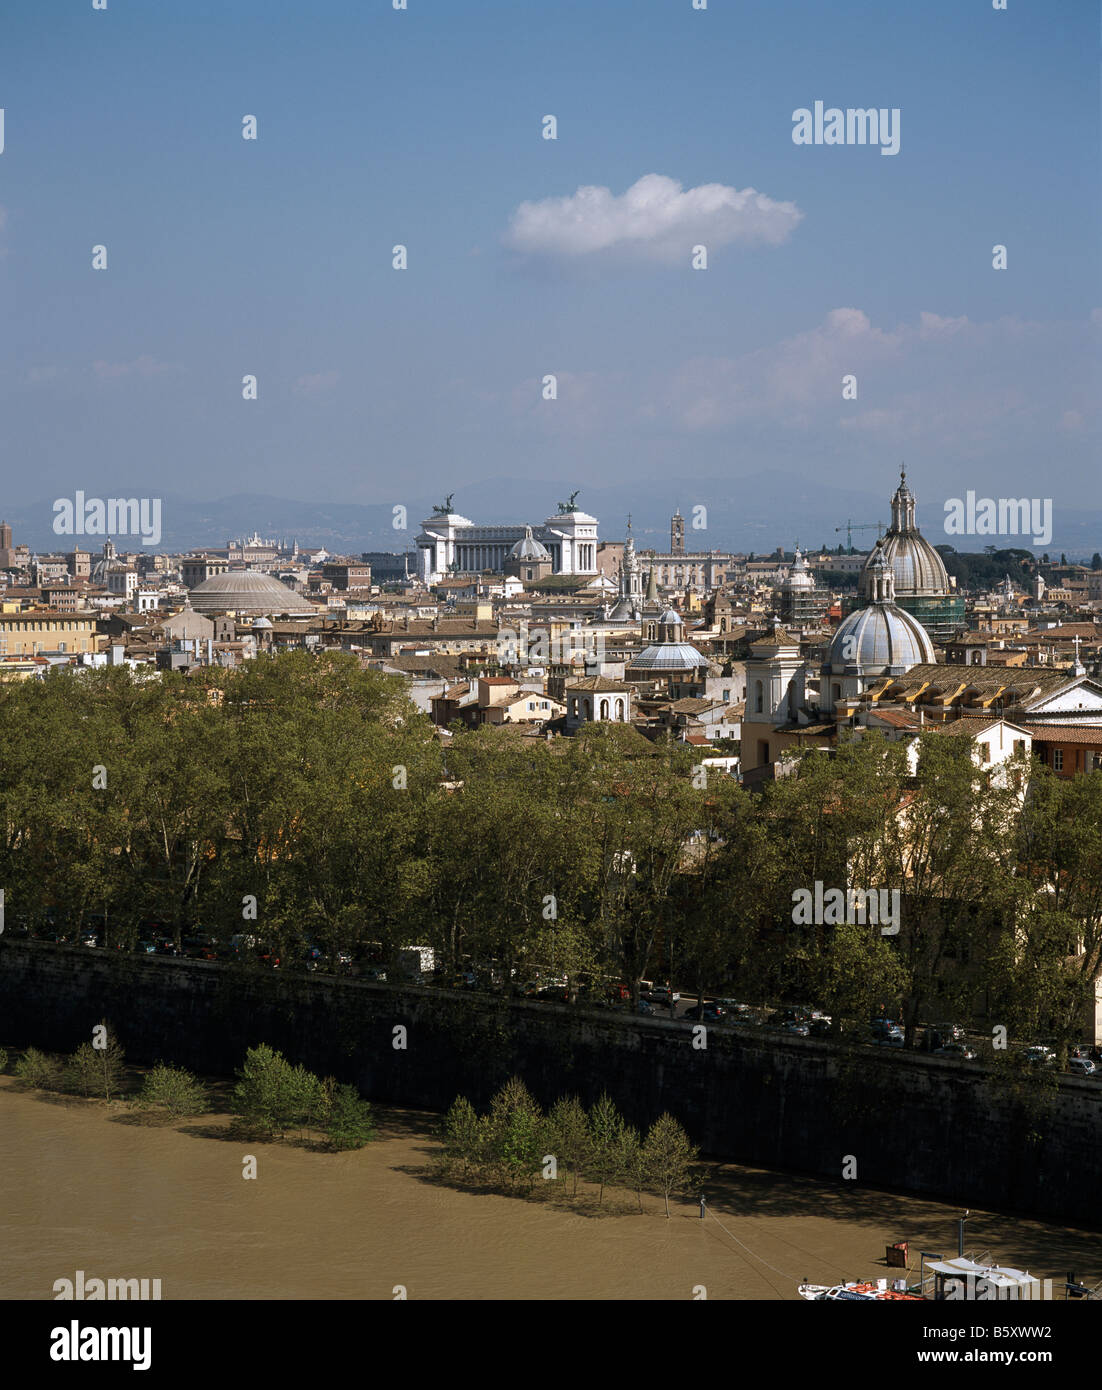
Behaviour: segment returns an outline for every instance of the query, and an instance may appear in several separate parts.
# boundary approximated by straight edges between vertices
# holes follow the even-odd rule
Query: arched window
[[[615,702],[615,718],[621,722],[624,718],[624,703],[622,699],[617,699]]]
[[[609,715],[609,703],[607,699],[603,699],[600,703],[600,718],[603,720],[607,720]]]
[[[760,713],[764,711],[764,699],[763,682],[759,680],[755,682],[755,712]]]

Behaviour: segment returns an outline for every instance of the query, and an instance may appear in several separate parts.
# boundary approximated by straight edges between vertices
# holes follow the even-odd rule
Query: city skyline
[[[848,546],[852,521],[854,547],[868,549],[877,524],[888,525],[890,496],[899,473],[895,466],[888,466],[882,492],[872,496],[811,481],[780,510],[772,501],[778,490],[791,491],[799,480],[776,474],[749,480],[733,491],[721,480],[672,480],[643,492],[623,485],[580,489],[581,505],[598,516],[602,542],[624,538],[629,514],[638,545],[662,549],[668,542],[670,517],[678,508],[686,518],[686,547],[691,550],[739,550],[764,554],[802,542],[805,548]],[[251,532],[296,538],[303,545],[415,552],[420,521],[432,515],[434,493],[410,501],[404,529],[396,529],[392,505],[330,504],[251,493],[198,502],[168,494],[162,501],[164,540],[152,548],[171,552],[223,545],[229,537]],[[1051,539],[1032,543],[1029,535],[951,534],[949,500],[927,499],[920,472],[909,473],[918,498],[918,524],[933,545],[949,545],[961,552],[980,552],[987,546],[1028,549],[1038,557],[1052,552],[1089,557],[1100,547],[1102,512],[1054,510]],[[457,490],[455,508],[484,525],[539,523],[554,512],[560,485],[504,478]],[[3,517],[18,533],[19,540],[41,551],[64,549],[69,540],[53,530],[58,507],[72,500],[63,498],[21,506],[0,502]],[[693,507],[705,507],[704,525],[693,526]],[[117,542],[140,544],[140,536],[116,535]],[[97,548],[105,537],[86,536]]]

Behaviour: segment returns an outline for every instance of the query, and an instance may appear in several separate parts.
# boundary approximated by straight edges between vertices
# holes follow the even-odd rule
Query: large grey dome
[[[913,665],[936,662],[936,653],[929,635],[919,621],[893,604],[878,603],[852,613],[840,624],[830,645],[826,663],[832,673],[838,674],[849,671],[859,674],[902,674]]]
[[[643,675],[649,672],[664,674],[691,671],[708,664],[707,659],[689,643],[667,641],[654,644],[644,649],[625,669],[625,675]]]
[[[883,543],[886,556],[892,566],[895,577],[897,595],[905,597],[944,596],[949,592],[948,576],[940,554],[918,533],[895,536],[888,534]]]
[[[683,622],[676,610],[671,607],[666,609],[657,619],[658,641],[647,647],[626,666],[626,675],[645,676],[649,674],[670,674],[693,671],[708,665],[708,661],[694,646],[682,640]]]
[[[189,596],[192,608],[201,614],[233,612],[245,615],[267,616],[285,614],[312,614],[318,612],[311,603],[270,575],[251,570],[235,569],[209,578],[192,589]]]
[[[930,597],[947,595],[950,591],[947,573],[941,557],[931,544],[922,537],[915,523],[915,499],[905,481],[905,474],[901,473],[900,484],[892,499],[892,524],[884,538],[878,543],[892,567],[897,597]],[[871,554],[861,575],[861,590],[867,597],[869,568],[872,558]]]

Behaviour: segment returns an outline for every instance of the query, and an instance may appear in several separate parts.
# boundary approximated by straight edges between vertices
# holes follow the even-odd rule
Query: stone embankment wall
[[[704,1049],[691,1025],[448,991],[388,985],[0,939],[0,1044],[72,1051],[102,1017],[113,1023],[132,1061],[172,1061],[201,1073],[230,1074],[250,1046],[264,1041],[316,1072],[354,1083],[370,1099],[444,1110],[459,1093],[480,1104],[510,1075],[517,1072],[545,1105],[567,1092],[590,1102],[606,1089],[630,1121],[643,1127],[667,1109],[680,1120],[707,1154],[842,1179],[848,1155],[856,1162],[856,1182],[1101,1226],[1102,1084],[1079,1078],[1007,1080],[996,1070],[943,1059],[723,1027],[707,1029]]]

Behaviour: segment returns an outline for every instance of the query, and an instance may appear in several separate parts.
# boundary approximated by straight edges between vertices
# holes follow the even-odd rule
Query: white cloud
[[[805,215],[791,202],[778,202],[751,188],[740,190],[720,184],[707,184],[686,190],[674,179],[653,173],[645,175],[618,197],[603,186],[581,186],[573,195],[521,203],[512,216],[504,242],[514,250],[538,255],[578,257],[607,252],[660,261],[689,260],[693,245],[702,244],[711,249],[733,243],[777,245],[785,241]]]
[[[864,311],[849,307],[832,310],[818,326],[736,358],[697,358],[685,363],[673,376],[663,395],[669,411],[688,429],[709,429],[775,413],[783,414],[790,423],[801,423],[801,411],[840,399],[842,375],[854,372],[860,376],[870,367],[897,357],[902,339],[902,331],[887,332],[874,327]]]
[[[932,339],[949,337],[970,327],[970,322],[967,316],[951,317],[944,317],[923,310],[919,317],[919,337],[923,339]]]

